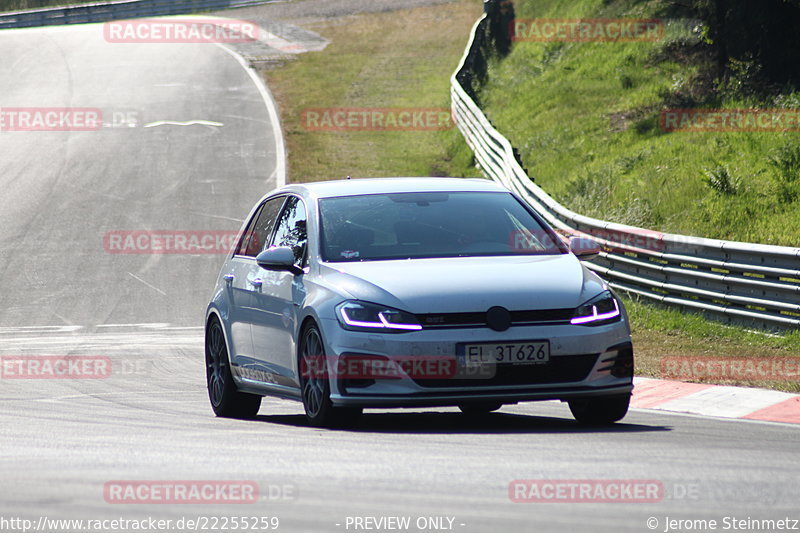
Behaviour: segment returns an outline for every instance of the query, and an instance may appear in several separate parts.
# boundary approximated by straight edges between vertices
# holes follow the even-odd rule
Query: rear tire
[[[572,400],[568,402],[570,410],[577,421],[584,425],[599,426],[610,425],[622,419],[626,414],[629,407],[631,397],[630,393],[625,395],[610,396],[581,399]]]
[[[478,403],[460,404],[458,407],[464,415],[473,416],[485,416],[501,408],[503,404],[495,402],[482,402]]]
[[[233,380],[225,337],[219,320],[215,317],[209,321],[206,332],[205,353],[207,376],[207,385],[210,403],[215,414],[220,417],[248,419],[255,417],[259,410],[261,402],[261,396],[239,392]]]
[[[330,383],[328,373],[319,371],[320,367],[320,360],[324,362],[322,367],[326,367],[326,360],[324,346],[321,334],[317,326],[313,322],[303,329],[299,344],[299,362],[302,399],[307,420],[313,427],[343,427],[356,424],[363,410],[359,408],[352,408],[334,407],[330,399]]]

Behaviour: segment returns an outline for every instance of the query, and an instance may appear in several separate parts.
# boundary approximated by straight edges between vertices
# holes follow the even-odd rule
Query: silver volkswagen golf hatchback
[[[365,408],[457,406],[467,415],[481,415],[513,403],[541,400],[565,400],[579,423],[608,425],[625,417],[633,385],[633,352],[626,310],[605,282],[581,263],[601,250],[587,238],[562,239],[523,200],[489,180],[437,178],[388,178],[335,181],[290,185],[271,192],[255,204],[221,270],[206,314],[205,353],[209,399],[217,416],[255,417],[264,396],[300,400],[311,425],[330,426],[354,422]]]

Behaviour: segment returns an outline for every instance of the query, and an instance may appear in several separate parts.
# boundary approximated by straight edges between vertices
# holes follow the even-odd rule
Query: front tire
[[[327,371],[321,370],[327,368],[327,360],[321,334],[317,326],[312,323],[305,327],[301,336],[299,345],[300,359],[299,363],[302,399],[306,416],[310,425],[317,427],[340,427],[353,424],[357,421],[363,411],[359,408],[350,408],[334,407],[330,399],[330,383]]]
[[[600,426],[612,424],[622,419],[626,414],[629,407],[631,396],[629,393],[623,395],[611,396],[572,400],[568,402],[570,410],[577,421],[583,425]]]
[[[233,380],[225,337],[219,320],[215,317],[211,319],[206,331],[205,353],[207,376],[207,385],[210,403],[215,414],[220,417],[248,419],[255,417],[259,410],[261,402],[261,396],[239,392]]]

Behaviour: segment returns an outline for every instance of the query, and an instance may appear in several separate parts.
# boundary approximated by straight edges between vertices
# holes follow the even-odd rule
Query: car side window
[[[273,229],[275,226],[277,216],[284,202],[285,197],[277,197],[265,202],[260,209],[254,216],[243,237],[237,250],[237,255],[242,255],[252,257],[257,256],[261,251],[265,249],[265,245],[271,237]]]
[[[295,264],[302,267],[305,261],[307,245],[307,215],[305,207],[302,201],[296,197],[292,196],[287,199],[283,210],[278,218],[277,228],[272,242],[272,246],[281,247],[289,247],[293,250],[295,258]]]
[[[260,214],[263,209],[263,204],[258,207],[258,208],[253,215],[244,231],[240,237],[236,247],[235,254],[233,255],[244,255],[251,236],[254,232],[254,228]]]

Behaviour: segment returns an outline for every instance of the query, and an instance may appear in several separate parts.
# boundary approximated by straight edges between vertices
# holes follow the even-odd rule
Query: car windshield
[[[484,256],[566,254],[566,248],[555,233],[544,227],[512,194],[501,192],[422,192],[408,193],[374,194],[320,199],[320,222],[322,230],[322,260],[332,262],[425,258]]]

